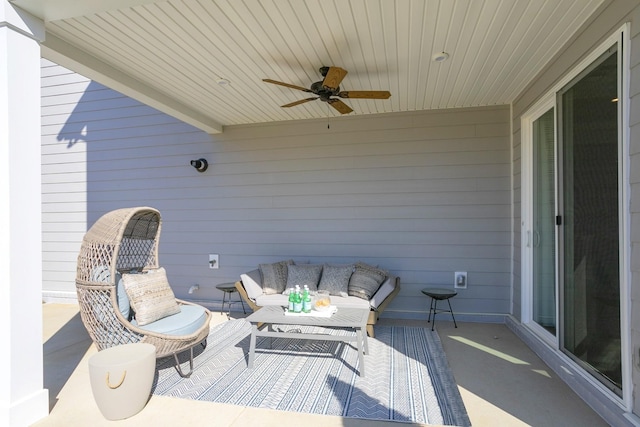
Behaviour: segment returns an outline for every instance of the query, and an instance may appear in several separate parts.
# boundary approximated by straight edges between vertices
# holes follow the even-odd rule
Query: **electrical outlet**
[[[459,289],[466,289],[467,287],[467,272],[455,272],[454,277],[454,288]]]
[[[217,254],[209,254],[209,268],[212,269],[218,269],[219,267],[219,255]]]

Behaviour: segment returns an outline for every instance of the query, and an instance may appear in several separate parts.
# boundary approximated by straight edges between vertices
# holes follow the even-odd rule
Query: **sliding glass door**
[[[548,97],[523,120],[523,166],[523,229],[527,243],[523,246],[523,319],[540,337],[566,354],[584,369],[617,394],[622,395],[621,271],[622,191],[620,187],[622,148],[619,136],[621,119],[618,96],[620,78],[617,43],[554,93],[555,98]]]
[[[619,393],[622,387],[620,309],[620,228],[618,176],[619,172],[618,111],[618,60],[616,50],[612,49],[600,58],[588,69],[567,85],[558,95],[559,116],[560,170],[560,215],[557,220],[561,228],[560,241],[562,263],[561,286],[563,300],[561,308],[562,316],[562,329],[561,342],[563,350],[599,378],[604,383]]]

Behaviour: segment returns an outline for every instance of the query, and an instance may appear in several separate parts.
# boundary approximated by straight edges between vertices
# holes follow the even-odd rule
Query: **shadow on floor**
[[[44,379],[44,388],[49,390],[49,411],[54,408],[58,400],[58,395],[82,360],[87,351],[91,347],[92,342],[81,320],[79,312],[75,314],[70,320],[43,344]]]
[[[503,324],[484,324],[462,323],[456,330],[451,322],[439,322],[437,327],[450,365],[463,392],[468,394],[467,401],[471,398],[493,405],[526,425],[562,426],[569,425],[592,426],[604,426],[609,425],[594,413],[544,362],[528,348]],[[565,412],[566,417],[558,417]]]

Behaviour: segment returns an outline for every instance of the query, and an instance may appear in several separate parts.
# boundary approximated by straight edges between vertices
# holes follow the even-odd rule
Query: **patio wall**
[[[356,115],[319,120],[227,127],[222,135],[209,135],[43,59],[43,159],[44,297],[50,300],[74,298],[75,261],[83,233],[104,212],[124,206],[147,205],[158,208],[164,217],[159,256],[177,295],[188,299],[221,300],[221,294],[213,287],[218,283],[237,280],[240,274],[264,263],[288,259],[318,263],[347,263],[360,260],[379,265],[402,278],[402,291],[388,309],[387,316],[426,318],[426,299],[419,290],[429,283],[453,287],[454,271],[468,271],[469,288],[460,291],[453,304],[462,319],[498,321],[511,310],[511,204],[509,106],[361,116]],[[199,174],[188,162],[203,156],[209,161],[209,170]],[[220,254],[220,270],[208,269],[208,253]],[[201,289],[193,295],[186,294],[189,287],[197,282]]]

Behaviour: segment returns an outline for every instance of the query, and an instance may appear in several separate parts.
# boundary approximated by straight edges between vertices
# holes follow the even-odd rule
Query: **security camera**
[[[208,166],[208,163],[206,159],[202,158],[195,160],[191,160],[190,164],[199,172],[203,172],[207,170]]]

